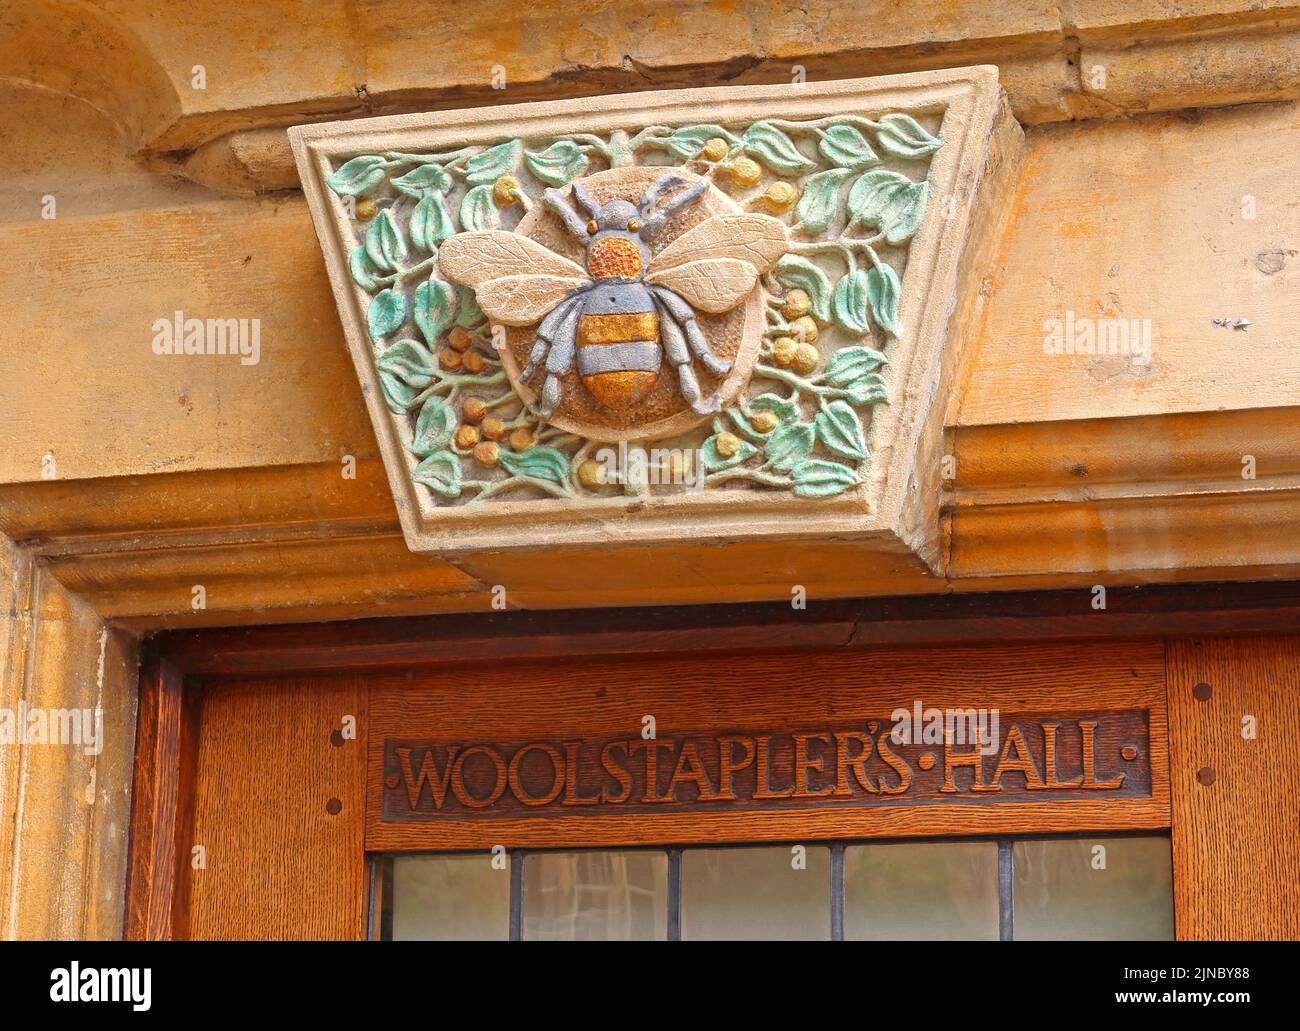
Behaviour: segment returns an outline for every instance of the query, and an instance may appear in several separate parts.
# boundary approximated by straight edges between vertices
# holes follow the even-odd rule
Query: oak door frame
[[[1105,609],[1094,609],[1092,591],[1080,590],[813,601],[803,610],[771,603],[439,615],[243,628],[164,631],[147,640],[143,649],[133,785],[124,937],[135,939],[172,939],[183,926],[187,878],[177,876],[193,815],[190,811],[200,695],[204,679],[417,667],[427,669],[545,657],[651,655],[672,651],[849,651],[880,647],[984,641],[1107,640],[1296,632],[1300,624],[1300,583],[1272,582],[1108,589]]]

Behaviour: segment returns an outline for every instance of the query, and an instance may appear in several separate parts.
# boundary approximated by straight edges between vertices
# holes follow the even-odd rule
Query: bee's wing
[[[726,257],[694,260],[645,277],[647,283],[668,288],[677,294],[695,309],[710,313],[721,313],[731,310],[754,288],[759,272],[749,261]]]
[[[768,271],[789,248],[787,227],[781,221],[768,215],[749,213],[733,213],[712,216],[684,233],[656,255],[647,268],[646,276],[648,280],[672,268],[705,259],[724,258],[746,262],[754,267],[757,275]]]
[[[443,243],[438,252],[438,268],[448,279],[471,288],[481,309],[493,321],[512,326],[526,326],[537,322],[574,290],[590,284],[590,278],[581,266],[523,235],[502,231],[473,231],[454,236]]]

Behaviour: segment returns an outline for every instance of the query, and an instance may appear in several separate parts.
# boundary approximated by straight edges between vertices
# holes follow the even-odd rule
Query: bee
[[[522,234],[505,231],[471,231],[449,238],[439,252],[439,268],[448,279],[473,289],[479,306],[492,321],[515,327],[538,326],[521,381],[526,383],[544,368],[546,375],[536,407],[538,415],[548,420],[564,397],[561,379],[576,364],[582,384],[605,407],[624,410],[644,397],[658,380],[664,353],[676,371],[682,398],[703,417],[721,410],[719,394],[703,397],[694,367],[696,361],[717,378],[729,372],[732,364],[717,357],[695,319],[696,310],[716,315],[736,308],[789,246],[785,224],[770,216],[745,212],[711,215],[651,256],[650,244],[664,230],[669,216],[700,200],[709,181],[668,173],[653,181],[637,205],[618,198],[598,206],[580,182],[573,183],[570,194],[586,220],[554,189],[546,190],[542,199],[568,232],[585,244],[585,268]]]

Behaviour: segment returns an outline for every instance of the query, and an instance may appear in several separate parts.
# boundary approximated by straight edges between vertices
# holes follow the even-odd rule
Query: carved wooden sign
[[[906,530],[909,478],[938,483],[938,471],[918,447],[941,399],[948,316],[970,285],[957,263],[979,257],[977,193],[1001,186],[1003,132],[994,69],[968,69],[873,80],[663,92],[299,127],[290,133],[336,297],[411,547],[502,547],[624,539],[646,541]]]
[[[729,810],[908,805],[940,802],[971,804],[1096,797],[1150,797],[1151,783],[1147,712],[1133,711],[1051,717],[998,714],[980,726],[981,713],[974,709],[914,730],[909,715],[841,726],[770,733],[716,733],[648,738],[639,736],[601,740],[535,740],[512,745],[483,742],[445,743],[393,740],[384,741],[384,821],[430,821],[445,817],[600,815],[611,811],[649,813],[688,808]]]

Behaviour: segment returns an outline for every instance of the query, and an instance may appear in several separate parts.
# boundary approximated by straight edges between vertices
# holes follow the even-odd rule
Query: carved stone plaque
[[[929,559],[939,531],[918,511],[935,507],[913,495],[939,491],[936,421],[956,360],[948,316],[967,303],[994,201],[1016,139],[999,107],[995,70],[983,68],[833,83],[672,91],[299,127],[291,136],[341,314],[410,546],[419,550],[853,534],[898,538]]]

